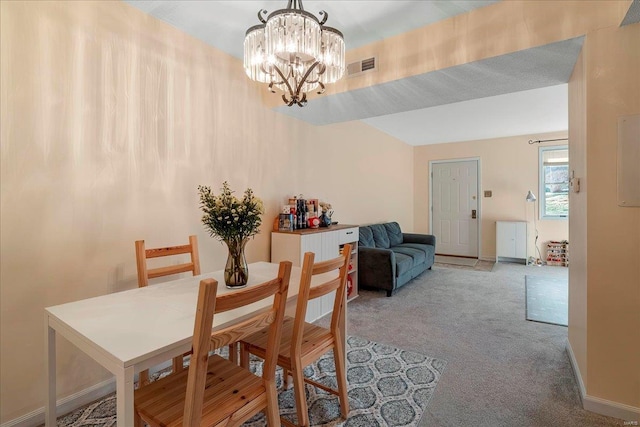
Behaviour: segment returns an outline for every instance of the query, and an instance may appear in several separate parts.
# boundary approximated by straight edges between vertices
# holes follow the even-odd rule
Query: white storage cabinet
[[[352,245],[351,266],[349,273],[352,284],[352,289],[349,299],[357,297],[357,248],[359,236],[359,229],[357,225],[334,225],[328,228],[304,229],[292,231],[273,231],[271,243],[271,262],[291,261],[294,266],[302,266],[305,252],[315,252],[315,262],[331,259],[339,255],[344,244],[348,243]],[[312,322],[332,311],[335,292],[310,302],[307,310],[306,321]]]
[[[517,262],[526,264],[527,260],[527,223],[523,221],[496,221],[496,262],[504,261],[511,262]]]

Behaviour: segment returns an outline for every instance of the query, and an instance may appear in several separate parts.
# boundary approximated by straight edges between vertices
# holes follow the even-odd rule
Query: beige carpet
[[[478,259],[474,258],[466,258],[449,256],[439,255],[435,255],[435,262],[437,263],[448,264],[473,267],[478,263]]]
[[[583,410],[579,391],[566,350],[568,328],[525,320],[525,275],[567,277],[567,268],[550,266],[530,267],[513,263],[497,263],[492,272],[472,270],[454,266],[447,268],[437,267],[422,274],[397,290],[391,298],[382,291],[360,290],[360,296],[348,304],[348,330],[350,334],[447,361],[447,366],[418,427],[511,427],[516,426],[539,427],[622,427],[625,422]],[[328,325],[331,317],[326,315],[318,324]],[[481,260],[477,265],[493,263]]]

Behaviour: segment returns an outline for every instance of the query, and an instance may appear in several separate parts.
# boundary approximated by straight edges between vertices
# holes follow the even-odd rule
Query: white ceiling
[[[411,145],[419,145],[566,130],[568,126],[567,111],[567,82],[582,44],[582,37],[571,40],[434,72],[345,93],[323,96],[311,101],[303,108],[282,106],[275,110],[318,125],[350,120],[362,120],[370,125]],[[317,16],[321,9],[329,14],[327,25],[336,27],[343,32],[348,50],[493,3],[496,0],[446,1],[419,0],[413,1],[371,1],[325,0],[303,2],[305,9]],[[257,12],[262,8],[269,12],[286,7],[286,0],[240,1],[124,0],[134,6],[221,50],[241,59],[245,32],[248,27],[258,24]]]

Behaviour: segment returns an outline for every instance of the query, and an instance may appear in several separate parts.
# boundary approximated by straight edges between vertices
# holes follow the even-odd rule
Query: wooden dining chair
[[[200,267],[197,236],[191,235],[189,238],[189,244],[177,246],[146,249],[144,240],[139,240],[135,242],[136,257],[137,263],[138,287],[144,287],[149,285],[149,279],[177,274],[186,272],[190,272],[195,276],[200,274]],[[147,263],[147,259],[172,256],[183,254],[190,254],[190,262],[149,269]],[[174,373],[183,370],[184,362],[184,356],[179,356],[173,359],[172,368]],[[149,374],[147,369],[139,373],[139,385],[142,386],[149,384]]]
[[[281,342],[278,352],[278,363],[285,371],[285,381],[290,373],[293,379],[298,426],[309,426],[309,421],[305,390],[305,381],[328,392],[339,396],[342,417],[346,418],[349,411],[347,392],[345,349],[345,339],[341,331],[341,323],[347,320],[342,318],[346,296],[346,289],[349,259],[351,254],[351,246],[345,243],[342,255],[330,260],[314,263],[315,254],[311,251],[304,254],[299,293],[297,299],[295,317],[285,317]],[[338,390],[334,389],[303,376],[304,367],[308,366],[330,350],[333,352]],[[305,322],[308,302],[325,295],[336,290],[330,327],[326,328]],[[262,358],[273,357],[270,353],[268,331],[264,330],[241,341],[241,366],[248,366],[250,353]],[[312,286],[312,277],[337,270],[338,276]],[[282,417],[281,422],[287,426],[294,425]]]
[[[277,363],[277,347],[280,341],[292,262],[284,261],[280,263],[278,277],[258,285],[217,296],[217,282],[213,279],[201,280],[192,343],[193,354],[188,370],[162,378],[134,392],[135,426],[141,427],[145,421],[150,427],[238,426],[264,409],[269,427],[280,426],[275,375]],[[264,328],[267,326],[267,347],[269,356],[265,359],[261,376],[215,354],[210,355],[211,351],[236,342]],[[274,301],[269,308],[242,316],[239,321],[212,331],[214,315],[244,306],[272,297]]]

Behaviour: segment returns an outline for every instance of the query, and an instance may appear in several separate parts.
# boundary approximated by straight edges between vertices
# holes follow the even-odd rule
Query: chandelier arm
[[[311,72],[314,70],[319,63],[317,60],[306,72],[303,77],[298,84],[297,88],[296,89],[296,96],[299,96],[302,86],[306,81]]]
[[[262,14],[266,16],[268,12],[267,11],[266,9],[262,9],[260,10],[259,10],[257,15],[260,22],[261,22],[264,24],[266,24],[267,20],[263,17],[260,15]]]
[[[318,90],[317,94],[323,94],[325,91],[325,86],[322,82],[318,81],[319,87],[320,85],[320,90]]]
[[[323,16],[323,19],[319,22],[320,24],[320,26],[323,26],[325,24],[328,19],[328,14],[326,11],[322,10],[319,13],[319,15]]]
[[[297,91],[295,95],[292,88],[288,81],[285,77],[281,70],[280,70],[278,66],[274,66],[275,69],[278,73],[287,87],[291,96],[294,97],[296,97],[297,93]]]

